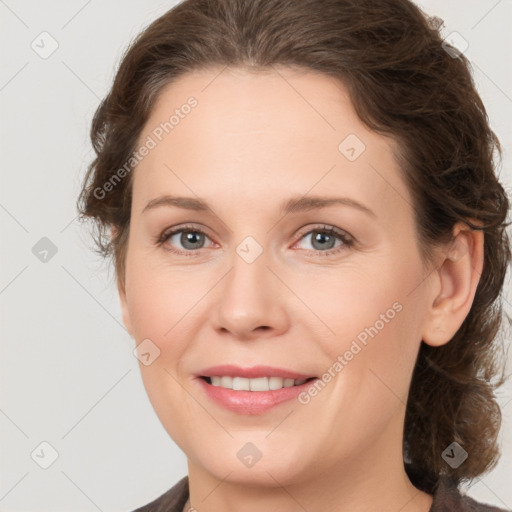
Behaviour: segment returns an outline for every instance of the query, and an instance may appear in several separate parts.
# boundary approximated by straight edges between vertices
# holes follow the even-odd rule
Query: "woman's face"
[[[125,292],[120,291],[125,325],[139,345],[141,375],[152,405],[168,433],[184,451],[193,467],[219,479],[275,485],[301,481],[310,475],[350,469],[352,475],[369,470],[384,460],[402,464],[402,433],[406,399],[417,352],[426,323],[430,286],[419,255],[411,198],[393,157],[391,141],[367,129],[357,117],[343,85],[324,75],[282,68],[258,75],[239,69],[212,69],[187,74],[163,90],[138,141],[148,149],[134,172],[132,209],[126,263]],[[233,383],[242,390],[224,389]],[[300,385],[301,378],[317,378]],[[209,383],[202,377],[220,377]]]

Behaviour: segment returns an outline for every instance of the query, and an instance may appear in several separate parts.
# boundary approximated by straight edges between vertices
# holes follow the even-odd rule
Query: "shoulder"
[[[468,496],[460,493],[458,487],[445,477],[441,477],[437,485],[434,493],[432,506],[429,512],[510,512],[512,511],[479,502]]]
[[[134,512],[181,512],[189,496],[188,480],[188,476],[185,476],[175,484],[172,488],[153,501],[133,511]]]

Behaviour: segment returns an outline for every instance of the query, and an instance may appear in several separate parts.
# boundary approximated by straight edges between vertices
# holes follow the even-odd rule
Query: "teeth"
[[[268,391],[269,389],[269,385],[268,378],[266,377],[263,377],[259,378],[247,379],[249,388],[252,391]],[[233,383],[233,389],[237,389],[234,382]],[[235,378],[234,381],[236,380]]]
[[[232,378],[232,388],[233,390],[244,391],[249,391],[250,389],[250,379],[246,378],[239,377],[236,377]]]
[[[269,380],[269,389],[272,390],[280,389],[282,388],[285,380],[279,377],[270,377]]]
[[[222,387],[228,389],[232,389],[236,391],[262,391],[277,390],[286,387],[290,387],[300,385],[306,382],[307,379],[299,379],[295,380],[290,378],[272,377],[248,378],[224,376],[213,376],[210,377],[212,385]]]

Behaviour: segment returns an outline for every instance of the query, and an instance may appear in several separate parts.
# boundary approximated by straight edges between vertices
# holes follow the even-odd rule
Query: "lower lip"
[[[229,410],[241,414],[251,415],[262,414],[281,404],[290,400],[296,399],[299,394],[304,391],[318,379],[310,380],[300,385],[289,387],[285,387],[278,390],[260,391],[236,391],[218,386],[214,386],[201,378],[198,378],[199,384],[210,399]]]

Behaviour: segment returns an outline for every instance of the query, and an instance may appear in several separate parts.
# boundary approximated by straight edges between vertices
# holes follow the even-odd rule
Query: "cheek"
[[[411,293],[422,277],[422,270],[411,257],[408,264],[397,265],[390,259],[362,272],[355,269],[332,274],[330,279],[320,277],[315,281],[317,286],[308,290],[304,287],[301,293],[329,331],[321,343],[323,351],[332,366],[337,360],[343,368],[336,366],[352,382],[360,382],[361,389],[367,388],[371,380],[384,393],[388,393],[386,385],[402,397],[406,396],[413,367],[421,339],[421,286]],[[372,393],[379,390],[370,385]]]
[[[188,320],[193,313],[193,307],[207,290],[203,279],[201,284],[195,272],[184,269],[178,270],[171,270],[160,265],[154,265],[150,258],[145,257],[143,253],[139,254],[133,254],[127,265],[127,290],[128,308],[135,337],[137,341],[146,338],[158,340],[158,344],[165,344],[173,335],[182,320]]]
[[[184,448],[188,434],[183,428],[191,417],[202,418],[203,411],[190,399],[181,383],[181,362],[193,336],[190,330],[194,312],[193,307],[204,293],[195,286],[197,280],[191,272],[170,272],[164,269],[152,266],[150,261],[141,255],[132,254],[127,266],[127,289],[128,307],[135,340],[137,344],[149,338],[158,348],[159,354],[149,365],[139,364],[142,379],[149,399],[162,424],[176,443]]]
[[[370,340],[394,329],[393,325],[401,322],[410,299],[406,295],[410,291],[402,280],[391,275],[382,264],[382,271],[375,275],[368,271],[346,268],[338,270],[330,269],[310,275],[306,281],[300,276],[295,277],[294,289],[299,297],[308,305],[312,314],[307,316],[313,320],[315,315],[318,322],[324,325],[328,339],[340,341],[340,345],[332,344],[333,348],[343,348],[347,340],[356,339],[363,345]]]

